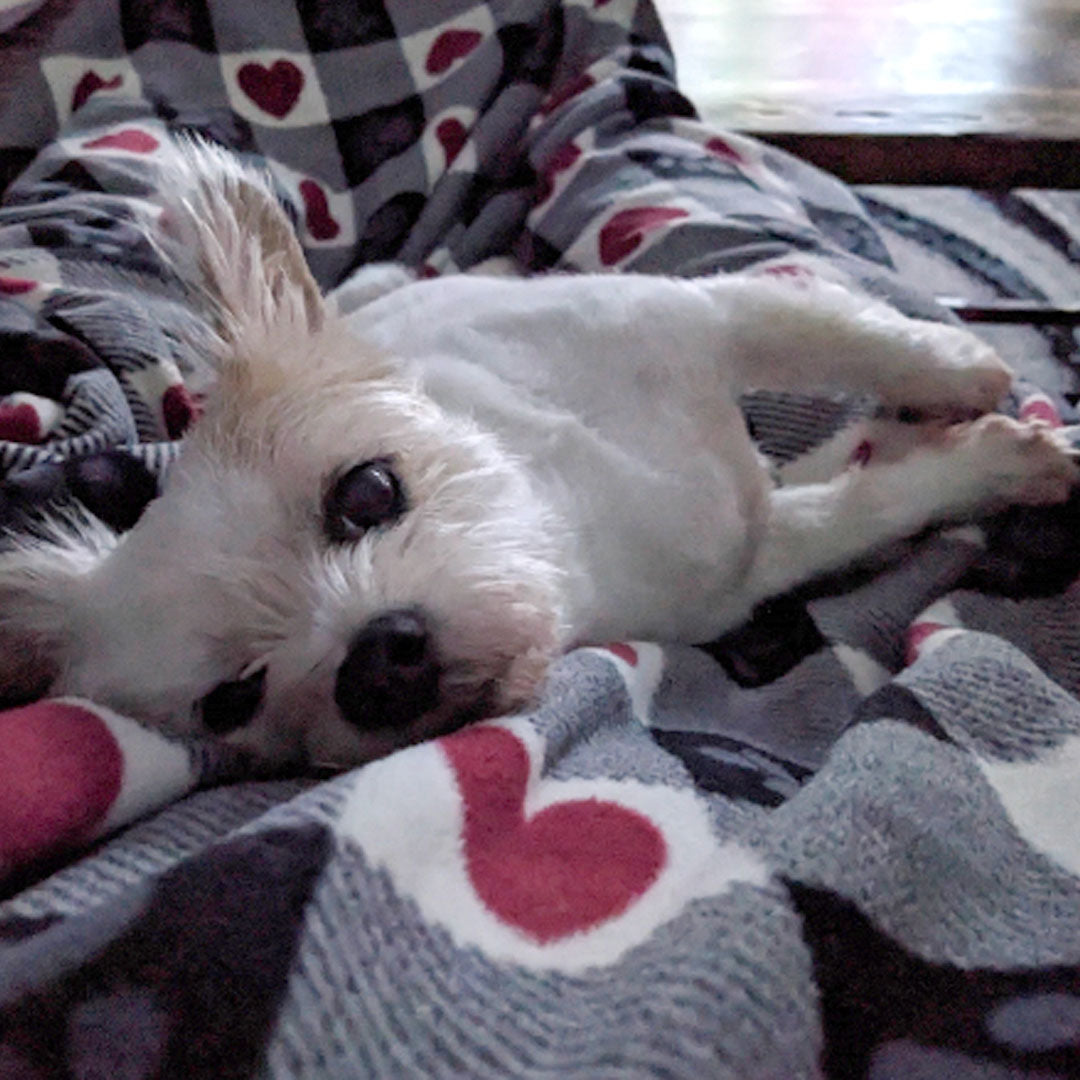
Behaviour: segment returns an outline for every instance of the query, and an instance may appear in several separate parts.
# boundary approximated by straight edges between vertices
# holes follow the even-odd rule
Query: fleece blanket
[[[1062,1078],[1080,1075],[1080,615],[1075,505],[1058,512],[1021,512],[911,541],[877,564],[765,606],[746,628],[699,649],[640,642],[576,651],[558,663],[535,710],[471,728],[337,776],[261,776],[213,740],[173,740],[89,700],[9,702],[0,731],[0,1077],[687,1077]],[[692,274],[750,268],[846,278],[920,315],[944,317],[931,295],[1076,299],[1080,203],[1075,193],[856,192],[770,148],[702,125],[677,87],[663,34],[646,0],[447,0],[437,5],[404,2],[19,0],[0,5],[0,521],[8,537],[38,508],[78,498],[116,528],[128,528],[161,483],[206,382],[196,347],[201,312],[143,237],[161,199],[155,157],[178,131],[199,131],[272,170],[322,285],[373,259],[397,259],[426,273],[454,273],[499,256],[523,272],[597,270]],[[1075,422],[1074,332],[1050,327],[987,331],[1022,374],[1013,410],[1064,424]],[[754,433],[779,462],[795,457],[846,419],[848,403],[756,395],[745,404]]]

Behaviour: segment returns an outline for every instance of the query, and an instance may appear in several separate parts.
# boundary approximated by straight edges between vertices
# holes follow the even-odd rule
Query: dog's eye
[[[357,466],[337,478],[329,490],[324,503],[324,527],[329,538],[335,542],[343,543],[357,540],[370,529],[391,523],[406,510],[406,501],[402,487],[389,462],[384,459],[377,459]]]
[[[266,671],[264,667],[243,678],[220,684],[203,698],[200,704],[202,721],[205,727],[215,734],[224,735],[246,725],[254,716],[262,701],[265,687]]]

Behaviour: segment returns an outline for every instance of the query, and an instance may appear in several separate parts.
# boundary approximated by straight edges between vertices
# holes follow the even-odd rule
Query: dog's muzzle
[[[336,676],[334,700],[346,721],[363,731],[405,727],[435,707],[439,696],[439,666],[431,634],[425,616],[415,608],[387,612],[372,620],[354,637]]]

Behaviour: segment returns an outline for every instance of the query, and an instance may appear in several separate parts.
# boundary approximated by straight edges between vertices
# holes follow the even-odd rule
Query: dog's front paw
[[[972,424],[964,434],[965,450],[973,467],[981,471],[990,489],[989,494],[994,501],[1028,505],[1050,505],[1065,502],[1074,487],[1080,483],[1080,467],[1076,460],[1076,452],[1062,432],[1041,422],[1019,422],[1003,415],[989,415]]]
[[[911,344],[917,358],[916,362],[885,376],[878,390],[886,410],[902,420],[942,420],[953,422],[980,416],[993,410],[1007,393],[1012,383],[1013,372],[993,348],[963,328],[924,322],[911,337]]]

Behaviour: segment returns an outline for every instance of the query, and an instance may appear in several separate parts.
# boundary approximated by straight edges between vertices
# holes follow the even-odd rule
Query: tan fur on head
[[[218,313],[223,344],[222,360],[230,361],[235,340],[260,325],[270,328],[285,321],[314,334],[321,330],[327,311],[319,287],[312,276],[293,227],[274,195],[272,179],[244,168],[231,153],[193,139],[180,142],[177,156],[166,164],[166,187],[175,197],[163,215],[163,227],[178,244],[167,253],[182,260],[191,250],[197,253],[197,275]]]
[[[320,401],[328,409],[336,408],[351,387],[380,385],[387,390],[407,385],[399,378],[395,379],[391,362],[373,348],[357,341],[334,314],[328,312],[317,331],[309,332],[305,324],[296,320],[297,311],[287,305],[265,310],[263,320],[234,324],[229,361],[219,366],[217,390],[207,400],[205,413],[190,437],[202,443],[210,443],[227,458],[259,459],[272,452],[275,431],[283,429],[284,410],[294,410],[303,401],[318,409]]]
[[[0,614],[0,678],[4,686],[82,695],[179,732],[200,730],[201,701],[216,687],[254,669],[266,673],[258,712],[235,738],[265,757],[357,761],[447,729],[478,712],[515,708],[530,698],[564,638],[559,540],[520,463],[468,418],[448,416],[392,358],[360,342],[323,300],[268,177],[244,169],[229,153],[189,142],[165,166],[171,203],[162,211],[163,249],[180,275],[194,282],[216,327],[215,383],[159,498],[118,542],[97,522],[57,523],[47,540],[0,559],[0,610],[18,613],[7,627]],[[360,632],[388,612],[421,611],[437,678],[438,696],[389,732],[369,731],[339,705],[335,680]],[[327,498],[341,478],[376,461],[392,472],[403,506],[387,520],[345,536],[328,526]]]

